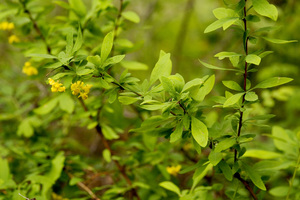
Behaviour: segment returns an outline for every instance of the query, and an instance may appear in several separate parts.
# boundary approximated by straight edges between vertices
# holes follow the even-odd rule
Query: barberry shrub
[[[221,67],[199,60],[209,75],[202,74],[189,81],[184,78],[184,74],[172,73],[171,54],[164,51],[157,52],[158,58],[147,78],[133,76],[131,72],[149,69],[144,63],[128,59],[130,53],[136,51],[140,46],[121,36],[140,20],[138,14],[129,8],[130,1],[95,0],[91,1],[74,0],[64,1],[19,0],[14,1],[6,0],[1,4],[0,29],[10,46],[6,50],[11,56],[4,65],[12,66],[5,70],[4,76],[8,75],[11,81],[2,81],[0,116],[1,124],[0,195],[1,199],[35,199],[39,200],[58,199],[178,199],[182,200],[213,199],[299,199],[300,184],[297,178],[300,160],[300,129],[287,130],[277,125],[267,129],[268,120],[276,116],[270,113],[259,113],[255,107],[260,105],[260,95],[268,89],[291,82],[291,77],[272,77],[256,83],[255,76],[264,66],[262,59],[273,53],[262,41],[284,45],[297,41],[277,39],[268,36],[270,20],[276,21],[278,17],[277,8],[266,0],[240,0],[233,4],[225,1],[225,7],[216,8],[213,13],[217,19],[203,31],[208,34],[220,28],[233,32],[232,42],[239,46],[233,50],[219,52],[214,56],[226,63]],[[231,78],[222,80],[225,95],[216,96],[216,76],[212,74],[213,70],[224,73]],[[269,133],[262,135],[260,129]],[[188,1],[188,6],[195,1]]]

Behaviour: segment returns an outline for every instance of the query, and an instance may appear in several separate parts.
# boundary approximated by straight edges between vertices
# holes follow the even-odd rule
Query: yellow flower
[[[15,35],[11,35],[8,39],[8,40],[10,44],[20,42],[20,39]]]
[[[29,62],[25,62],[24,66],[23,67],[22,72],[29,76],[33,75],[37,75],[38,74],[38,70],[34,67],[30,65],[32,64]]]
[[[88,93],[90,92],[90,88],[93,86],[90,84],[88,84],[84,85],[84,82],[80,81],[76,81],[78,82],[72,83],[71,88],[72,94],[76,96],[79,94],[78,98],[80,98],[80,97],[85,100],[86,99],[88,98]]]
[[[48,83],[52,86],[51,88],[51,92],[65,92],[65,88],[66,90],[65,85],[64,87],[62,83],[59,83],[59,81],[54,81],[53,79],[49,78],[48,79]]]
[[[177,175],[181,168],[181,165],[179,165],[175,166],[167,167],[166,169],[168,173],[174,176],[178,176]]]
[[[1,24],[0,22],[0,30],[11,30],[15,28],[13,27],[15,27],[13,23],[6,22],[2,22]]]

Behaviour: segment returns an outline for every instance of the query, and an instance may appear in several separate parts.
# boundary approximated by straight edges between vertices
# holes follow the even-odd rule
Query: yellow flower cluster
[[[23,67],[22,72],[29,76],[33,75],[37,75],[38,74],[38,70],[34,67],[30,65],[32,64],[29,62],[25,62],[24,66]]]
[[[7,22],[3,22],[1,23],[0,24],[0,30],[11,30],[15,28],[13,27],[15,27],[13,23]]]
[[[51,88],[51,92],[65,92],[65,88],[66,90],[65,85],[64,87],[62,83],[59,83],[59,81],[54,81],[53,79],[49,78],[48,78],[49,83],[52,87]]]
[[[80,97],[85,100],[86,99],[88,98],[88,93],[90,92],[90,88],[93,86],[90,84],[85,84],[84,86],[84,82],[80,81],[76,81],[78,82],[72,83],[71,88],[72,94],[76,96],[79,94],[78,98],[80,98]]]
[[[181,165],[179,165],[175,166],[167,167],[166,169],[168,173],[174,176],[178,176],[177,175],[181,168]]]
[[[8,39],[8,41],[10,44],[20,42],[20,39],[15,35],[11,35]]]

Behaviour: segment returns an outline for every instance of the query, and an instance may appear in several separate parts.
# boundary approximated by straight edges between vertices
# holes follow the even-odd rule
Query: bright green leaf
[[[247,94],[246,92],[245,99],[245,100],[250,101],[254,101],[258,100],[258,97],[255,92],[248,92]]]
[[[118,98],[118,99],[121,103],[125,105],[129,105],[134,103],[139,100],[139,99],[135,97],[121,96],[119,97]]]
[[[135,23],[139,23],[140,22],[140,18],[139,17],[135,12],[131,11],[124,11],[126,12],[122,12],[122,16],[126,19],[130,21]]]
[[[162,187],[175,193],[179,195],[177,196],[181,196],[181,193],[179,188],[172,182],[168,181],[163,181],[165,182],[161,182],[159,185]]]
[[[201,147],[205,147],[207,145],[208,139],[208,131],[206,125],[202,122],[196,118],[194,117],[192,117],[191,130],[193,138],[194,138]]]
[[[247,58],[245,58],[247,63],[256,64],[254,65],[259,65],[261,61],[261,58],[258,56],[254,54],[250,54],[245,57]]]
[[[271,78],[270,78],[261,82],[261,83],[258,84],[252,89],[257,88],[269,88],[274,87],[285,84],[292,81],[294,79],[283,77],[273,77]]]
[[[114,36],[114,32],[112,31],[113,32],[109,32],[104,38],[101,49],[101,63],[104,63],[109,55],[112,49],[113,45]]]
[[[83,40],[81,28],[80,27],[78,28],[77,37],[75,43],[73,47],[72,53],[74,53],[78,51],[81,47],[83,43]]]
[[[248,150],[244,153],[242,157],[249,157],[263,159],[271,159],[278,158],[282,156],[281,154],[270,151],[262,150],[261,150],[252,149]]]
[[[244,94],[245,93],[239,93],[237,94],[236,94],[228,98],[225,102],[223,106],[224,107],[228,107],[237,103],[241,98]]]
[[[216,21],[209,25],[204,31],[204,33],[208,33],[213,31],[219,28],[223,27],[224,31],[225,30],[230,26],[236,22],[236,21],[240,19],[237,17],[226,17],[228,18],[223,18]],[[225,25],[225,26],[222,25],[226,24]]]
[[[38,108],[34,110],[35,113],[41,115],[45,115],[51,112],[56,106],[58,102],[59,98],[54,98]]]
[[[221,151],[229,149],[231,147],[236,144],[236,139],[234,138],[227,138],[223,140],[217,144],[214,151],[217,152],[221,152]]]
[[[272,42],[270,43],[280,44],[284,44],[298,42],[298,40],[284,40],[271,38],[265,37],[261,37],[267,41]]]
[[[237,91],[243,91],[242,87],[237,83],[234,81],[222,81],[223,85],[230,89]]]
[[[227,71],[235,71],[239,72],[241,70],[233,69],[223,68],[212,65],[211,65],[200,60],[199,61],[200,63],[206,67],[210,69],[220,70]]]
[[[170,76],[172,68],[172,63],[170,59],[170,53],[168,53],[161,56],[153,69],[151,73],[150,80],[150,85],[151,85],[162,76],[166,76],[166,77]]]
[[[263,16],[265,16],[275,21],[277,21],[278,16],[278,12],[276,7],[274,5],[270,4],[269,4],[267,0],[252,0],[254,10],[259,14]]]
[[[31,124],[29,119],[27,118],[28,119],[23,119],[19,126],[18,125],[18,129],[17,132],[18,136],[22,136],[22,135],[28,138],[32,136],[34,134],[34,130]]]
[[[111,153],[108,149],[104,149],[102,153],[103,154],[103,158],[104,158],[106,162],[110,163],[111,161]]]
[[[104,124],[101,124],[103,134],[105,138],[109,140],[118,139],[119,137],[119,135],[110,127]]]
[[[208,158],[210,162],[213,166],[215,166],[222,160],[223,156],[221,152],[219,152],[211,151]]]
[[[220,59],[218,60],[223,60],[224,58],[239,57],[243,55],[241,54],[240,54],[233,52],[221,52],[217,54],[213,57],[217,57]]]

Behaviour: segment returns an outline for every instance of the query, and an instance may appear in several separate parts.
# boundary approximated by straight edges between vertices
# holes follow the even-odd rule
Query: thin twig
[[[140,200],[140,198],[135,188],[132,187],[132,183],[127,174],[126,175],[126,171],[125,166],[122,166],[119,162],[118,160],[113,160],[113,161],[117,167],[123,177],[127,183],[131,188],[131,191],[133,195],[134,196],[138,199],[136,200]],[[103,144],[106,149],[108,149],[112,156],[114,153],[111,148],[107,139],[104,137],[101,126],[98,124],[95,128],[97,132],[100,137]],[[88,112],[88,108],[87,107],[82,99],[79,99],[80,102],[85,111]],[[89,118],[92,119],[92,117],[90,114]]]
[[[250,193],[254,200],[258,200],[258,199],[256,195],[250,186],[247,181],[242,178],[239,173],[237,173],[233,176],[236,178],[240,181],[242,182],[245,187]]]
[[[244,80],[243,87],[244,92],[248,91],[247,90],[247,84],[248,68],[248,64],[245,60],[244,76]],[[239,124],[238,128],[238,132],[237,137],[240,137],[241,133],[242,124],[243,120],[243,111],[240,110]],[[247,31],[247,22],[246,18],[247,14],[247,9],[245,4],[244,11],[244,18],[243,20],[245,32],[245,35]],[[245,48],[244,47],[246,56],[248,55],[248,36],[246,34]],[[246,93],[242,96],[242,104],[241,108],[244,108],[245,97]],[[237,161],[237,151],[235,148],[234,155],[234,161]],[[247,0],[245,0],[246,3]]]
[[[44,43],[45,43],[47,50],[48,53],[51,54],[51,49],[47,42],[45,37],[42,33],[37,23],[34,19],[30,11],[26,8],[25,1],[19,0],[20,4],[21,3],[24,10],[24,13],[27,13],[29,17],[29,18],[33,24],[34,28],[39,36],[40,36]]]
[[[113,44],[117,38],[117,34],[119,27],[120,19],[122,15],[123,7],[123,0],[120,0],[119,10],[118,13],[115,23],[114,31]],[[113,56],[114,55],[115,45],[113,45],[111,52],[111,56]]]

